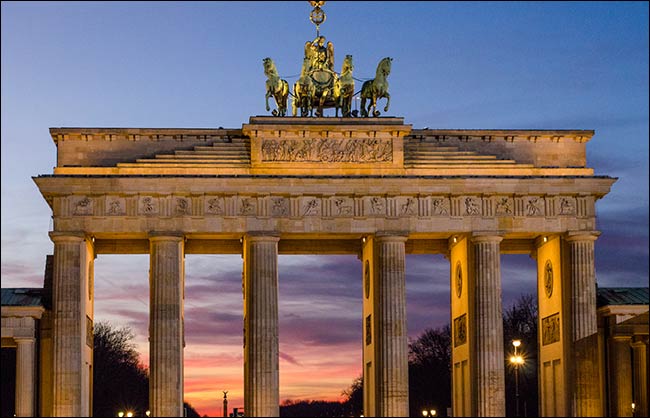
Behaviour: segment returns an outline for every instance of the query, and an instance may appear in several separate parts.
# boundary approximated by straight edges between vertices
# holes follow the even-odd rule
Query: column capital
[[[567,231],[565,235],[565,240],[569,242],[582,241],[596,241],[599,236],[600,236],[601,232],[599,231]]]
[[[375,240],[382,242],[389,241],[393,241],[406,242],[408,239],[408,231],[377,231],[375,234]]]
[[[89,235],[82,231],[71,231],[67,232],[63,231],[50,231],[49,234],[50,239],[55,243],[58,242],[70,241],[75,242],[80,242],[90,238]]]
[[[149,231],[148,237],[150,241],[179,241],[184,240],[184,234],[179,231]]]
[[[472,232],[470,239],[472,243],[476,243],[491,242],[499,243],[503,240],[503,236],[499,235],[497,232]]]
[[[279,232],[275,231],[248,231],[244,236],[247,241],[252,242],[266,241],[269,242],[277,242],[280,240],[280,236]]]
[[[14,340],[17,345],[24,344],[34,343],[35,342],[35,338],[33,337],[13,337]]]

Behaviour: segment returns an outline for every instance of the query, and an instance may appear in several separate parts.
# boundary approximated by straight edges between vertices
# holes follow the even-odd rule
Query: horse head
[[[379,63],[377,67],[377,76],[382,75],[386,77],[390,74],[392,61],[393,59],[390,57],[384,57]]]
[[[277,71],[275,65],[273,61],[270,57],[265,57],[263,61],[264,72],[267,77],[277,76]]]
[[[346,55],[342,65],[341,73],[341,77],[348,73],[350,73],[351,74],[354,68],[352,60],[352,55],[347,54],[349,55]]]

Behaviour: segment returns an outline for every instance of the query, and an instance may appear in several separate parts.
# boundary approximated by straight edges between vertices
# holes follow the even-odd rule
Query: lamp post
[[[519,416],[519,401],[518,378],[518,374],[519,366],[523,364],[524,360],[522,356],[518,354],[517,349],[521,344],[521,340],[513,340],[512,344],[514,347],[514,355],[510,357],[510,363],[514,366],[515,370],[515,385],[516,407],[516,416]]]

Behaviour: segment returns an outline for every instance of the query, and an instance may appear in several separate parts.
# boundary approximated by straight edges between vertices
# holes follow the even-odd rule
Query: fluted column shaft
[[[639,339],[632,343],[634,372],[634,389],[635,387],[634,399],[636,406],[635,411],[637,416],[648,416],[648,365],[647,361],[648,351],[648,338],[646,335],[644,339]]]
[[[599,382],[599,373],[597,345],[597,325],[596,284],[594,262],[594,243],[599,233],[595,232],[591,233],[569,233],[565,240],[569,243],[570,263],[569,267],[571,288],[571,333],[573,348],[571,352],[573,357],[569,363],[572,367],[571,380],[569,387],[571,391],[571,407],[573,416],[602,416],[602,406],[599,387],[595,382]]]
[[[153,417],[183,416],[183,354],[184,340],[183,317],[184,277],[184,237],[174,234],[155,234],[150,237],[150,321],[149,325],[150,353],[150,409]]]
[[[244,408],[247,416],[258,417],[279,417],[279,354],[278,329],[278,236],[248,234],[245,238],[244,259],[244,379]]]
[[[500,243],[503,237],[497,236],[473,236],[472,241],[476,287],[475,294],[475,339],[477,391],[477,415],[481,417],[500,416],[505,416],[505,389],[503,333],[502,300],[500,265]]]
[[[86,239],[82,233],[67,233],[51,232],[50,237],[54,243],[53,278],[52,288],[53,296],[53,415],[66,417],[73,416],[89,416],[89,399],[84,399],[89,389],[89,383],[84,377],[84,356],[82,351],[85,346],[85,310],[83,293],[86,264]]]
[[[15,412],[17,417],[34,417],[34,338],[14,338],[17,345],[16,359]]]
[[[632,367],[631,346],[630,348],[631,337],[612,337],[609,342],[610,398],[610,412],[609,416],[616,417],[623,417],[632,416],[632,411],[631,404],[633,400],[631,375],[633,377]]]
[[[377,307],[377,338],[376,342],[377,356],[377,416],[388,417],[395,417],[408,416],[409,412],[408,367],[408,348],[406,314],[405,267],[405,247],[406,237],[397,235],[383,235],[377,234],[376,238],[378,302]]]

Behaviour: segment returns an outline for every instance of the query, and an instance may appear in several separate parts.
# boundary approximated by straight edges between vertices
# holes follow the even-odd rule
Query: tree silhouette
[[[108,322],[97,322],[94,327],[93,404],[93,416],[116,416],[119,411],[125,412],[130,411],[136,416],[145,416],[145,412],[149,409],[149,380],[147,368],[141,363],[133,342],[134,334],[129,327],[115,328]],[[186,417],[200,417],[199,413],[189,404],[184,402]]]
[[[147,370],[139,361],[139,354],[136,350],[133,342],[134,334],[128,327],[115,328],[107,322],[97,322],[94,327],[93,404],[93,416],[116,416],[118,411],[132,411],[136,415],[143,416],[148,407],[149,399],[148,375]]]

